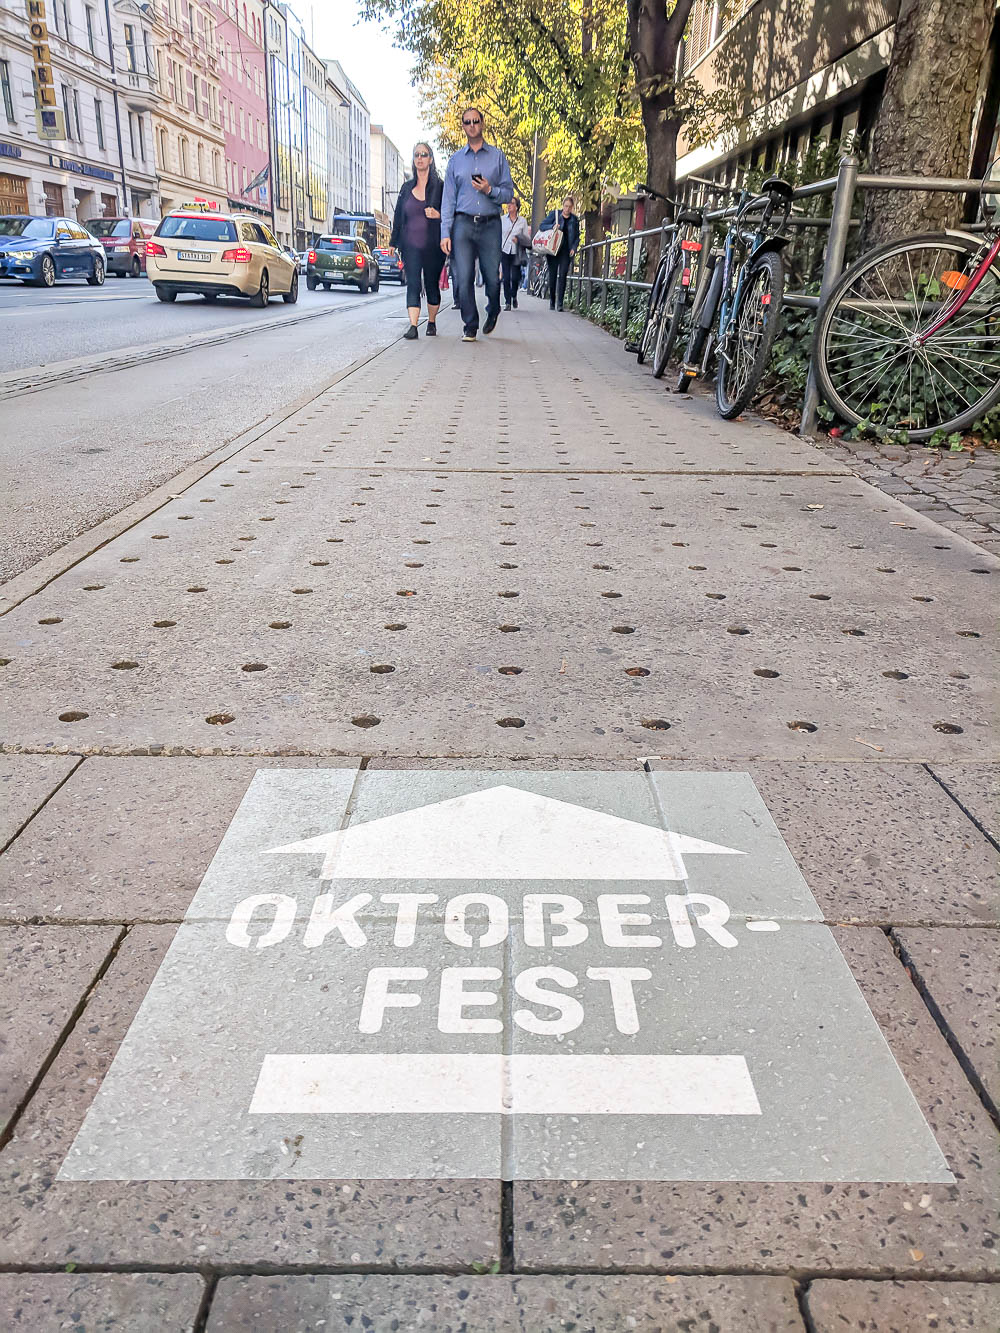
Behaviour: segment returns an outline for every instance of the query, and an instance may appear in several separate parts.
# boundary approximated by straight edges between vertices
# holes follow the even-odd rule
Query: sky
[[[409,81],[412,55],[393,46],[391,35],[376,22],[360,18],[358,0],[316,0],[310,5],[307,0],[292,0],[292,6],[302,19],[310,44],[319,56],[338,60],[368,103],[373,123],[381,124],[408,164],[414,142],[428,136],[428,128],[421,119],[418,94]]]

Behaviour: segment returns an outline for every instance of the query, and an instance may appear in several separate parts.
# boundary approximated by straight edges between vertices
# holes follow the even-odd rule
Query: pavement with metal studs
[[[0,1324],[32,1330],[435,1329],[717,1329],[725,1333],[1000,1328],[997,1024],[1000,918],[996,657],[997,520],[991,467],[809,444],[753,418],[723,424],[706,401],[670,396],[598,329],[529,301],[471,347],[445,312],[437,340],[399,341],[239,451],[208,462],[3,586],[0,622]]]

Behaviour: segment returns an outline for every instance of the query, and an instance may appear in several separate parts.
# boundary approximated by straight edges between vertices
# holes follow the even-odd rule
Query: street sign
[[[950,1181],[946,1164],[817,906],[748,775],[735,773],[524,772],[267,769],[257,773],[61,1169],[60,1179],[456,1178],[855,1181]]]

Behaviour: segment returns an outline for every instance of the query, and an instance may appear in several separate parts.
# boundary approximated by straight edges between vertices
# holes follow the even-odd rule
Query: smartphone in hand
[[[471,179],[475,181],[482,182],[484,178],[481,173],[473,173]]]

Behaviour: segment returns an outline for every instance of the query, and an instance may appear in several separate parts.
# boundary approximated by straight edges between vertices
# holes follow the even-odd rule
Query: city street
[[[298,303],[292,307],[275,298],[264,311],[226,298],[212,304],[187,296],[170,305],[158,302],[147,280],[110,279],[99,289],[79,282],[43,291],[9,283],[0,285],[0,402],[5,426],[0,436],[0,466],[6,497],[0,544],[0,580],[13,576],[300,398],[325,386],[336,373],[387,345],[405,326],[404,299],[395,283],[365,297],[354,289],[309,292],[303,282]]]
[[[5,378],[6,598],[0,625],[4,727],[0,749],[0,1015],[14,1042],[0,1049],[0,1313],[9,1327],[163,1330],[683,1330],[755,1333],[950,1328],[990,1333],[1000,1322],[996,1205],[1000,1183],[995,1028],[1000,947],[994,531],[943,527],[929,496],[846,451],[823,450],[751,416],[723,423],[706,398],[673,396],[594,325],[528,297],[473,346],[446,304],[437,338],[404,343],[401,294],[309,293],[294,310],[155,305],[137,282],[95,293],[1,293],[0,322],[25,331]],[[45,319],[60,347],[51,387],[36,386]]]

